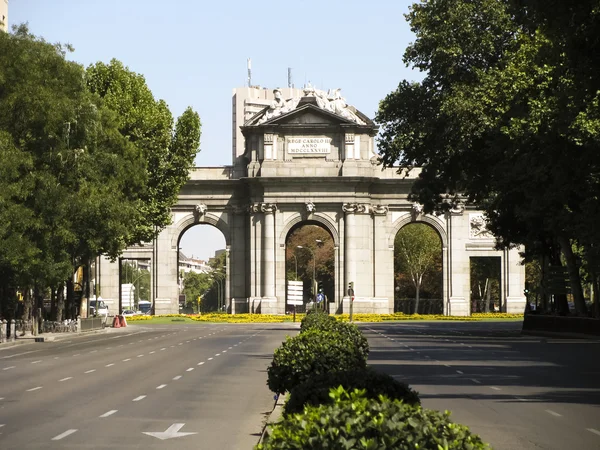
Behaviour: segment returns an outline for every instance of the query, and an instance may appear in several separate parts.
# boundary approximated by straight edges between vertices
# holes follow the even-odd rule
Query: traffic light
[[[323,281],[318,281],[318,290],[316,290],[320,293],[323,293],[324,291],[324,286]]]
[[[348,291],[348,296],[353,297],[354,295],[354,282],[349,282]]]

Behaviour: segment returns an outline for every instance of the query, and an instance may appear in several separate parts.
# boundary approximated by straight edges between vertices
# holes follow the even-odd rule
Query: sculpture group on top
[[[365,122],[356,114],[355,109],[347,104],[345,100],[341,95],[341,88],[329,89],[327,92],[313,87],[310,84],[303,89],[304,97],[314,97],[318,106],[322,109],[331,113],[335,114],[360,125],[365,125]],[[294,98],[287,100],[283,100],[280,89],[273,89],[274,99],[263,116],[259,119],[258,124],[260,124],[291,111],[295,109],[300,101],[300,98]]]

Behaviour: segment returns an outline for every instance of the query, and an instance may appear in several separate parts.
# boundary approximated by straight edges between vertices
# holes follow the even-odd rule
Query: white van
[[[109,313],[108,307],[103,300],[99,298],[99,299],[90,300],[90,313],[91,315],[95,315],[107,317]]]

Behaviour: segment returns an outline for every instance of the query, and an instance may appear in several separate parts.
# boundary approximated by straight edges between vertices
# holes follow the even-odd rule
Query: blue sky
[[[246,60],[252,58],[252,83],[271,88],[287,86],[287,68],[291,67],[295,86],[300,87],[307,81],[322,89],[340,87],[346,100],[370,117],[374,116],[380,100],[396,88],[401,79],[421,79],[420,74],[406,67],[402,61],[403,51],[414,38],[404,17],[412,0],[300,0],[294,1],[256,0],[250,1],[153,0],[9,0],[9,25],[28,22],[31,32],[51,42],[71,43],[75,49],[70,58],[84,65],[117,58],[133,71],[143,74],[155,97],[165,100],[176,118],[190,105],[200,114],[202,122],[201,148],[195,162],[199,166],[231,165],[231,97],[233,88],[245,86],[247,78]],[[224,245],[224,237],[215,229],[204,226],[191,228],[183,237],[181,245],[184,252],[206,259]]]

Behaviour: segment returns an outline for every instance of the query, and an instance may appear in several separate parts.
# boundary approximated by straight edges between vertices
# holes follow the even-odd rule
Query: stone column
[[[372,295],[375,297],[384,297],[391,298],[390,307],[393,313],[394,286],[393,267],[393,246],[391,256],[386,238],[388,230],[386,227],[387,214],[389,210],[388,206],[379,204],[372,207],[371,212],[373,219],[374,252],[373,259],[373,271],[375,282]]]
[[[356,282],[356,219],[355,215],[359,209],[359,205],[355,203],[346,203],[341,206],[345,214],[344,264],[344,273],[345,277],[344,292],[344,296],[347,296],[348,283],[352,282]],[[354,290],[358,289],[360,293],[360,287],[356,286]]]
[[[263,286],[263,296],[269,298],[275,298],[275,212],[277,208],[276,204],[262,203],[260,207],[265,219],[264,224],[265,225],[263,237],[263,265],[264,269]]]
[[[351,159],[355,159],[354,149],[355,145],[354,146],[355,140],[355,134],[353,133],[345,133],[345,158],[346,160]]]
[[[264,134],[263,144],[264,146],[264,160],[271,160],[275,159],[276,153],[276,137],[273,133]]]
[[[10,323],[10,341],[13,342],[16,340],[16,326],[15,319],[12,319]]]

